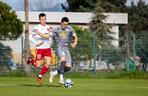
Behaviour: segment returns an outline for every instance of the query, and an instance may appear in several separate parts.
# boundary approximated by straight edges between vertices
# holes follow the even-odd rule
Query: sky
[[[44,10],[55,11],[66,11],[62,8],[61,4],[66,5],[64,6],[68,7],[67,0],[28,0],[29,2],[29,10],[32,11],[42,11],[44,8]],[[24,9],[24,3],[23,5],[24,1],[25,0],[0,0],[1,1],[3,1],[10,5],[12,8],[12,10],[23,11]]]
[[[127,5],[130,5],[131,2],[134,2],[135,5],[139,0],[127,0]],[[148,4],[148,0],[142,0],[145,2]]]
[[[61,12],[66,11],[62,8],[61,4],[62,4],[67,8],[68,8],[68,4],[67,3],[66,4],[67,0],[29,0],[29,10],[32,11],[44,11],[42,10],[47,11],[47,10],[50,11],[59,11]],[[12,8],[12,10],[19,11],[23,11],[24,9],[24,3],[23,5],[24,1],[25,0],[0,0],[1,1],[3,1],[9,4]],[[127,5],[131,5],[129,4],[133,1],[135,5],[136,3],[138,3],[136,2],[140,0],[129,0],[127,1]],[[144,0],[147,4],[148,4],[148,0]]]

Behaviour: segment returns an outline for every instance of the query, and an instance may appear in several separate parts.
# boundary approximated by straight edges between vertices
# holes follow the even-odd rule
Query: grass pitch
[[[74,83],[74,86],[71,88],[65,88],[65,87],[58,84],[58,78],[55,78],[54,82],[52,84],[48,83],[48,78],[44,77],[43,80],[43,85],[39,86],[36,81],[35,78],[31,77],[0,77],[0,96],[148,96],[148,80],[143,80],[135,79],[137,80],[125,79],[101,79],[83,78],[71,78]]]

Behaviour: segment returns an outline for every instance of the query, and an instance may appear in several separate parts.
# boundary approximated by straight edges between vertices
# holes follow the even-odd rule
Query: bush
[[[26,72],[22,70],[14,70],[10,73],[11,72],[7,73],[3,73],[1,76],[12,77],[23,77],[27,76]]]
[[[64,75],[68,78],[92,78],[107,79],[148,79],[148,72],[143,72],[139,71],[131,72],[124,71],[122,72],[98,72],[95,74],[92,72],[69,72]]]

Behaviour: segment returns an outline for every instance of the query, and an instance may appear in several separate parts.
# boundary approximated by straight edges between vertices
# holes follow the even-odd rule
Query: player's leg
[[[35,70],[39,72],[39,67],[41,66],[42,60],[36,60],[36,64],[35,65],[36,69]],[[36,78],[36,79],[40,85],[41,83],[42,85],[41,77],[39,74]]]
[[[30,48],[31,56],[28,58],[26,63],[29,65],[31,65],[32,77],[35,77],[37,73],[36,62],[36,54],[37,56],[36,52],[37,52],[36,48]]]
[[[66,63],[64,67],[64,72],[66,72],[70,70],[72,66],[71,56],[69,50],[65,50],[66,58]]]
[[[58,73],[60,76],[59,83],[64,84],[64,76],[63,78],[64,71],[64,67],[66,63],[66,58],[65,49],[60,47],[58,48],[56,49],[58,49],[57,52],[59,59],[60,57],[61,64],[60,64],[58,69]]]
[[[60,60],[61,58],[61,63],[58,70],[58,75],[59,73],[60,77],[59,83],[64,84],[64,75],[63,77],[64,73],[64,67],[66,64],[66,59],[64,55],[62,56],[61,56]]]
[[[48,49],[44,49],[42,55],[43,55],[45,60],[45,64],[42,68],[38,77],[37,78],[41,80],[42,76],[46,73],[48,72],[49,66],[51,63],[51,49],[49,47]]]
[[[61,59],[61,64],[59,70],[58,74],[59,73],[60,74],[60,78],[59,83],[64,84],[64,72],[66,72],[70,70],[71,68],[71,57],[70,53],[68,49],[65,49],[64,52],[64,54],[62,54]]]
[[[52,71],[51,70],[50,75],[49,82],[52,83],[53,79],[56,74],[59,74],[60,76],[60,78],[59,83],[60,83],[64,84],[64,80],[63,75],[64,71],[64,67],[66,63],[65,54],[64,49],[63,49],[59,47],[57,49],[57,55],[61,62],[61,64],[59,64],[58,70]]]
[[[46,56],[44,57],[45,61],[45,64],[42,68],[39,76],[40,78],[48,71],[49,67],[49,66],[51,63],[51,57]]]
[[[54,78],[54,76],[56,76],[58,74],[57,69],[52,66],[50,66],[50,72],[49,83],[52,83]]]
[[[49,83],[52,83],[54,78],[54,76],[58,74],[57,70],[56,66],[57,67],[58,62],[56,54],[54,53],[53,51],[52,56],[51,60],[52,58],[51,62],[52,62],[50,66],[50,72]]]
[[[54,76],[58,74],[59,74],[60,78],[59,83],[64,84],[64,80],[63,76],[64,72],[64,67],[66,63],[65,58],[63,62],[62,60],[60,65],[59,63],[58,70],[52,70],[50,71],[50,75],[49,82],[52,83],[53,81]],[[60,58],[64,58],[66,57],[62,57]]]
[[[39,68],[41,66],[42,62],[43,54],[42,56],[43,50],[41,49],[37,49],[36,54],[36,58],[35,67]]]
[[[31,53],[31,57],[28,58],[27,63],[28,64],[32,64],[30,65],[35,66],[36,56],[36,48],[32,48],[30,49]]]
[[[35,69],[39,71],[39,67],[40,67],[42,63],[43,53],[44,50],[42,49],[37,49],[37,51],[36,55],[37,53],[36,57],[36,61],[35,66],[37,68]],[[37,77],[36,76],[36,80],[37,80],[39,84],[42,84],[41,78],[42,76],[41,77],[39,73]]]

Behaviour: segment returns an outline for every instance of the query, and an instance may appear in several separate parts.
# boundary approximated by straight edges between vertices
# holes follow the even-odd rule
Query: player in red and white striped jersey
[[[29,40],[36,45],[36,58],[35,67],[39,68],[40,67],[42,63],[42,60],[44,57],[45,61],[45,65],[43,66],[41,71],[37,78],[36,78],[39,84],[43,83],[42,82],[41,79],[44,74],[48,71],[49,67],[49,66],[51,63],[51,49],[52,37],[50,31],[51,33],[51,28],[47,25],[46,24],[46,14],[42,13],[40,14],[39,15],[40,24],[34,27],[32,32],[31,32],[29,36]],[[43,35],[46,34],[46,38],[45,36],[41,36]],[[43,34],[40,34],[41,33]]]

